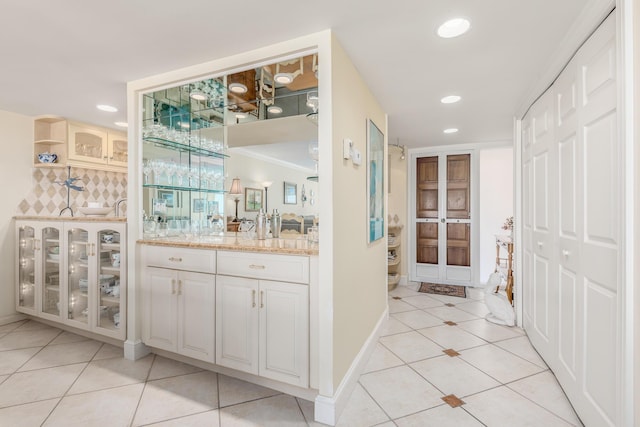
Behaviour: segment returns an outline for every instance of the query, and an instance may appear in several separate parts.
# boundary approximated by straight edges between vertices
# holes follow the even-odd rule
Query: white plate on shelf
[[[113,207],[101,207],[97,208],[89,207],[79,207],[78,210],[82,213],[87,216],[104,216],[111,212],[113,209]]]

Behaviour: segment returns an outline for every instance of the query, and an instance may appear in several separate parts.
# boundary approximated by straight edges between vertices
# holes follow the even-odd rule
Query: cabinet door
[[[215,289],[215,275],[181,271],[178,275],[178,335],[178,352],[184,355],[209,362],[214,362],[215,309],[214,303]]]
[[[38,281],[40,285],[41,293],[39,313],[44,318],[57,321],[61,321],[62,303],[60,282],[64,257],[64,251],[61,243],[63,235],[62,230],[62,223],[45,225],[38,229],[38,233],[37,248],[38,246],[37,262],[41,265],[36,270],[38,273]]]
[[[114,133],[110,132],[108,134],[108,164],[116,166],[121,166],[126,168],[128,164],[128,151],[127,134]]]
[[[308,286],[288,283],[265,281],[260,281],[259,292],[260,322],[260,342],[259,375],[269,378],[307,388],[309,380],[309,315]]]
[[[107,162],[107,133],[97,129],[82,126],[74,124],[69,124],[69,139],[68,156],[70,160],[75,160],[84,162],[106,164]]]
[[[150,267],[145,268],[143,284],[144,290],[144,314],[143,340],[147,345],[175,352],[177,348],[177,271]]]
[[[92,242],[95,242],[96,254],[93,259],[96,264],[96,296],[91,305],[96,309],[96,314],[92,329],[104,335],[124,340],[126,327],[125,311],[126,289],[126,236],[124,232],[125,228],[124,224],[97,224],[91,227],[92,233]]]
[[[16,252],[17,256],[17,277],[16,310],[23,313],[36,314],[36,296],[37,292],[36,283],[36,256],[38,245],[35,226],[27,224],[17,223],[17,237],[18,247]]]
[[[258,313],[257,298],[258,280],[218,275],[216,286],[216,363],[220,365],[258,375]]]
[[[90,302],[95,294],[97,286],[95,268],[95,245],[89,240],[89,232],[86,228],[87,224],[70,224],[65,230],[65,247],[68,269],[65,283],[67,300],[66,305],[65,322],[75,327],[89,330],[90,324]]]

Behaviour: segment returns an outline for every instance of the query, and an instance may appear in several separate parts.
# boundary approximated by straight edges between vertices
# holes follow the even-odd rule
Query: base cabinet
[[[177,353],[203,361],[214,362],[214,330],[215,312],[214,301],[215,275],[195,272],[173,270],[148,266],[145,270],[146,295],[145,304],[147,308],[145,326],[143,330],[143,339],[148,345]]]
[[[220,365],[302,387],[309,387],[309,307],[308,285],[218,275],[216,293],[216,362]]]
[[[18,245],[17,256],[17,292],[16,311],[65,324],[116,339],[124,339],[126,331],[126,248],[126,223],[111,222],[48,221],[17,220],[16,231]]]

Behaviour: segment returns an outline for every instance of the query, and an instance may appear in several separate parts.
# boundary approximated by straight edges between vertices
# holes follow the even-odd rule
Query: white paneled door
[[[619,403],[621,399],[621,325],[620,321],[621,289],[621,238],[624,225],[621,198],[622,162],[617,128],[616,30],[613,14],[586,42],[547,93],[537,101],[523,121],[523,250],[524,324],[533,344],[551,367],[585,425],[602,426],[619,426]]]

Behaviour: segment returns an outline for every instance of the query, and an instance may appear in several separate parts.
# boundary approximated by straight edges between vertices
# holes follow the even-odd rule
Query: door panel
[[[470,228],[469,224],[463,223],[458,224],[452,223],[447,224],[447,265],[470,266]]]
[[[416,218],[438,218],[438,156],[417,158],[416,177]]]
[[[470,154],[463,154],[461,155],[447,155],[447,218],[470,219]]]
[[[438,223],[417,223],[417,263],[438,264]]]
[[[576,345],[577,333],[576,329],[577,325],[576,310],[577,302],[576,276],[575,272],[564,269],[561,265],[559,278],[560,294],[559,306],[562,308],[559,314],[559,333],[558,337],[559,345],[559,350],[558,354],[561,363],[575,381],[576,375]]]

